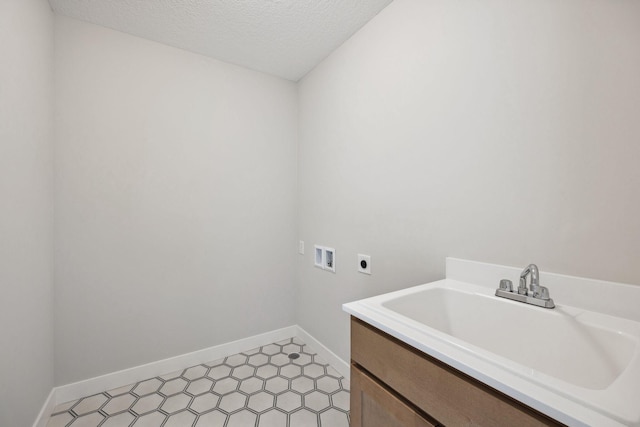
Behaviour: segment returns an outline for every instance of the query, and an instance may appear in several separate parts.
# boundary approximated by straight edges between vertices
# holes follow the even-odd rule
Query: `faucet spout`
[[[536,264],[530,264],[523,270],[520,276],[521,279],[526,277],[526,276],[530,274],[531,276],[531,284],[535,286],[539,286],[539,270]]]
[[[531,293],[535,295],[539,293],[540,284],[539,279],[539,270],[536,264],[530,264],[524,269],[520,275],[520,284],[518,289],[519,293],[523,294],[527,294],[526,276],[531,275],[530,288]]]

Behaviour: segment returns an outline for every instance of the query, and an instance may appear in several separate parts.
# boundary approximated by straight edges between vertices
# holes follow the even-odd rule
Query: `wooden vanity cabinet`
[[[496,427],[559,426],[563,425],[453,368],[400,341],[352,316],[351,324],[351,427],[405,427],[448,426],[479,426]]]

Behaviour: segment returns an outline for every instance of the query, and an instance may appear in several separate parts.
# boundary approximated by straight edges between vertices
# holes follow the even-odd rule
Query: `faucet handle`
[[[549,300],[550,298],[549,292],[547,287],[542,286],[538,286],[535,292],[534,293],[534,298],[538,298],[544,300]]]
[[[503,279],[500,281],[499,288],[499,289],[504,291],[513,292],[513,288],[512,281],[507,279]]]

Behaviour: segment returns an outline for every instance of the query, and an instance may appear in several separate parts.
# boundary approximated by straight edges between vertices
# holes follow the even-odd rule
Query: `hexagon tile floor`
[[[47,427],[228,427],[349,427],[349,382],[297,338],[292,338],[214,361],[59,405],[55,409]]]

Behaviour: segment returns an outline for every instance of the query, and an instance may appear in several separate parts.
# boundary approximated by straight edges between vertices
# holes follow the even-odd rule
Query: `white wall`
[[[56,17],[56,315],[56,384],[60,385],[200,349],[294,324],[295,298],[297,89],[293,83],[114,31],[62,17]]]
[[[33,423],[53,384],[53,224],[52,168],[53,164],[53,15],[45,0],[2,0],[0,4],[0,426],[25,426]]]
[[[342,302],[443,278],[446,255],[516,266],[536,262],[542,270],[640,284],[640,167],[640,48],[640,2],[597,0],[517,0],[450,1],[446,0],[396,0],[312,72],[300,83],[299,204],[299,234],[309,247],[317,243],[337,248],[336,275],[314,268],[312,256],[298,257],[299,279],[298,324],[347,360],[348,356],[348,317],[340,311]],[[372,277],[356,273],[356,253],[372,255]]]

